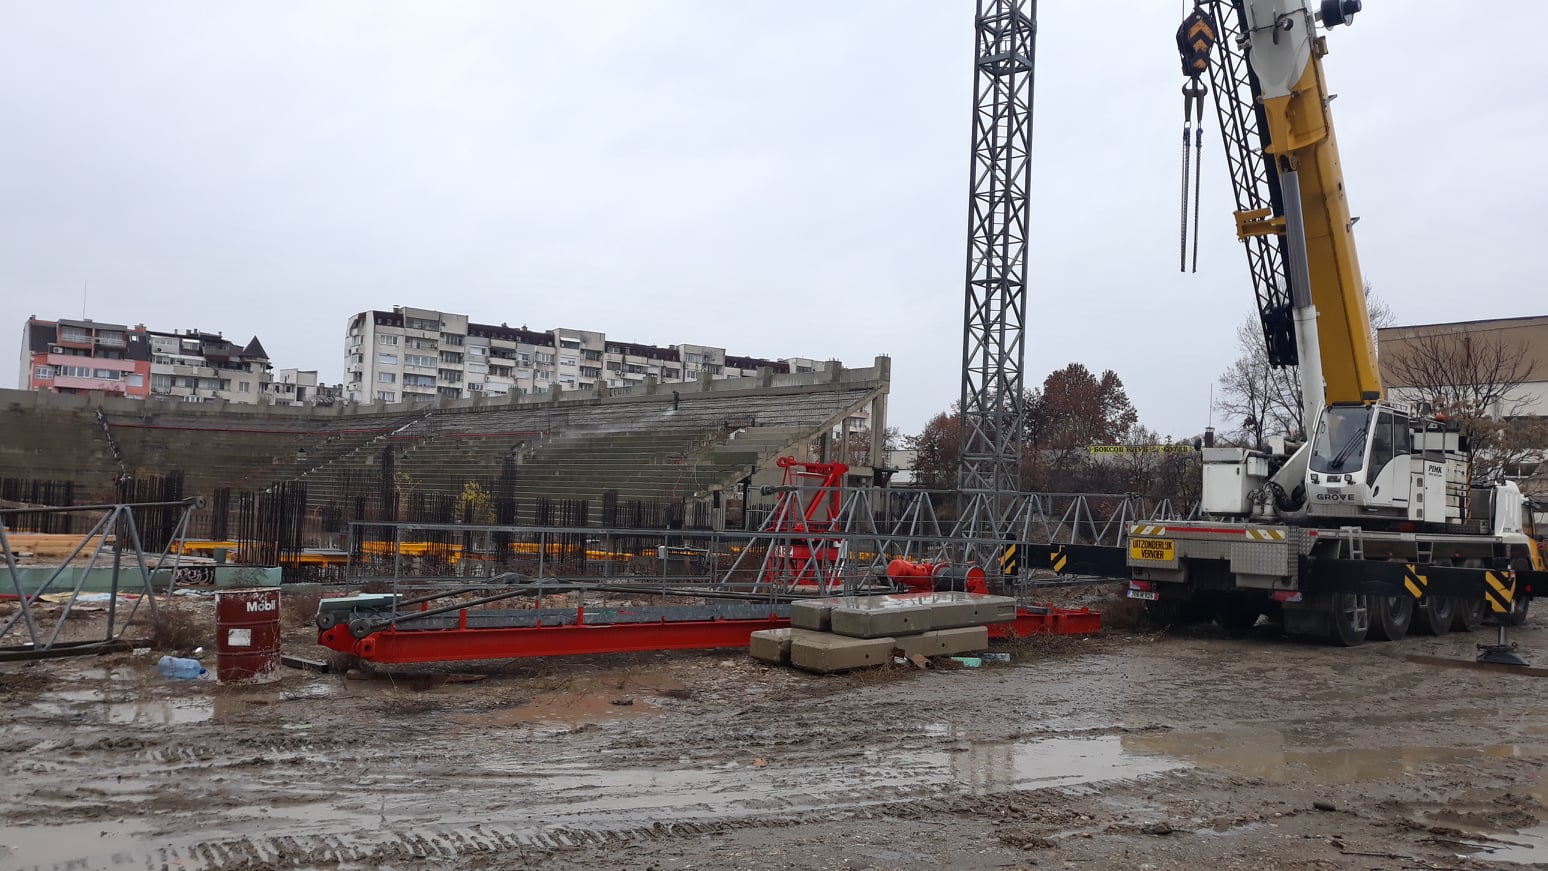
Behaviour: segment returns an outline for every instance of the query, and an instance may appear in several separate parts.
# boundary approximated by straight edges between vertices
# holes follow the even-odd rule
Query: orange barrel
[[[216,630],[217,676],[221,682],[258,682],[279,678],[281,629],[280,620],[280,591],[277,587],[241,590],[223,590],[216,593]]]

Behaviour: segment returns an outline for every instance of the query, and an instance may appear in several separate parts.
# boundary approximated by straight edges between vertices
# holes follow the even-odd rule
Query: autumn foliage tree
[[[1121,442],[1137,425],[1137,414],[1117,374],[1109,370],[1096,375],[1080,363],[1073,363],[1046,376],[1040,389],[1029,391],[1024,398],[1025,415],[1021,442],[1022,488],[1026,490],[1073,490],[1091,487],[1097,480],[1092,474],[1095,468],[1085,448],[1089,445]],[[950,490],[956,488],[963,430],[959,409],[954,405],[950,412],[936,415],[919,435],[907,440],[915,451],[914,472],[920,485],[930,489]]]

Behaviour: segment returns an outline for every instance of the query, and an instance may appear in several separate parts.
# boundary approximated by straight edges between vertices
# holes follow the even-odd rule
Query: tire
[[[1454,631],[1463,632],[1472,632],[1482,627],[1489,612],[1487,604],[1483,601],[1459,599],[1455,601],[1455,615],[1452,627]]]
[[[1425,596],[1419,602],[1415,610],[1412,630],[1417,633],[1439,636],[1448,634],[1456,618],[1455,610],[1456,600],[1448,597]]]
[[[1370,604],[1371,597],[1359,594],[1339,593],[1326,596],[1326,610],[1329,626],[1328,641],[1336,646],[1350,647],[1357,646],[1365,641],[1369,631],[1371,613]]]
[[[1218,599],[1214,616],[1215,622],[1232,635],[1240,635],[1250,632],[1265,609],[1266,599],[1260,595],[1239,592],[1225,594]]]
[[[1391,641],[1399,641],[1406,637],[1413,624],[1415,610],[1414,599],[1408,596],[1396,596],[1394,597],[1372,597],[1369,636],[1372,640]]]
[[[1158,600],[1145,603],[1146,614],[1152,626],[1156,628],[1170,628],[1184,624],[1184,603],[1178,600]]]
[[[1151,624],[1158,628],[1178,627],[1194,623],[1204,622],[1210,619],[1211,615],[1202,604],[1192,599],[1175,598],[1146,602],[1146,611]]]
[[[1526,620],[1531,602],[1531,599],[1524,598],[1514,600],[1512,609],[1510,613],[1504,616],[1505,625],[1515,627],[1522,626]]]
[[[1528,615],[1531,599],[1527,598],[1519,598],[1512,601],[1512,610],[1502,618],[1504,625],[1513,627],[1523,625]],[[1532,564],[1526,558],[1518,557],[1511,562],[1510,567],[1512,571],[1522,572],[1532,570]]]

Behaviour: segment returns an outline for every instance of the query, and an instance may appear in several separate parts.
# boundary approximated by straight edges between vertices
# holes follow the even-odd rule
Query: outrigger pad
[[[1509,645],[1479,645],[1480,652],[1477,658],[1477,662],[1512,666],[1529,667],[1530,663],[1517,653],[1515,644]]]

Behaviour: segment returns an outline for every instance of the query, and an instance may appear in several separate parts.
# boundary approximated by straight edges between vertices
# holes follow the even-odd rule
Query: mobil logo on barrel
[[[280,590],[276,588],[219,591],[216,598],[216,631],[217,675],[221,682],[260,682],[278,679],[280,664]]]

